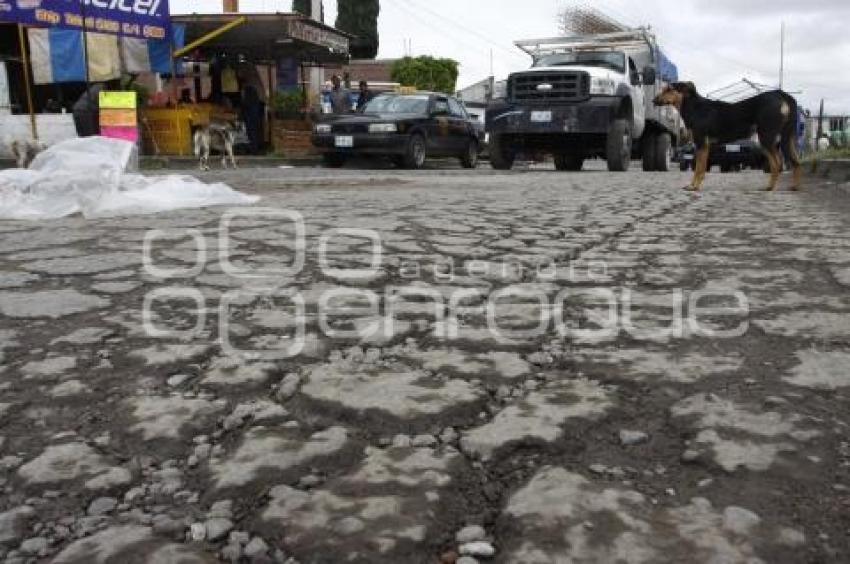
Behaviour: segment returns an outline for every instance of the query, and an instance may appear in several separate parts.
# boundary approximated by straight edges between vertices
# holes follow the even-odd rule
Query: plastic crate
[[[144,149],[147,154],[153,154],[186,156],[193,154],[192,127],[207,125],[213,120],[224,120],[235,122],[237,114],[224,108],[210,104],[194,104],[181,106],[174,108],[146,108],[142,114],[142,125]]]
[[[193,150],[192,143],[192,128],[195,112],[188,108],[152,108],[143,110],[142,117],[142,129],[145,154],[175,155],[184,156],[192,154]]]

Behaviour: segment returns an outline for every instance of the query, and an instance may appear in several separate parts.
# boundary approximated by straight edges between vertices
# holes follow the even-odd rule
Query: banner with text
[[[79,30],[83,28],[83,17],[85,17],[85,27],[88,31],[148,39],[164,39],[168,36],[170,25],[169,0],[0,0],[0,21],[8,21],[39,26],[59,27]]]

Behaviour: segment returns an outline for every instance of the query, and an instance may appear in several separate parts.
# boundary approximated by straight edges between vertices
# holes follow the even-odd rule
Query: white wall
[[[39,141],[49,146],[65,140],[77,137],[76,131],[71,114],[40,114],[36,116],[39,136]],[[8,159],[12,158],[10,147],[11,142],[15,140],[32,140],[32,135],[29,115],[22,115],[0,114],[0,158]]]
[[[10,100],[8,78],[6,67],[6,63],[0,60],[0,115],[6,114],[10,113]]]

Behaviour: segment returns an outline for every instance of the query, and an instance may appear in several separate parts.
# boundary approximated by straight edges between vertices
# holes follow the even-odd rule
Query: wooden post
[[[91,80],[90,80],[89,57],[88,53],[87,36],[88,35],[87,26],[85,4],[80,1],[80,6],[82,22],[82,46],[84,58],[85,79],[86,85],[86,96],[89,96],[90,84]]]
[[[36,117],[34,112],[34,108],[28,56],[27,51],[24,29],[24,25],[18,24],[18,31],[21,53],[28,109],[30,117],[32,134],[35,142],[39,140]]]
[[[178,87],[177,86],[176,60],[174,46],[173,34],[170,41],[170,55],[171,77],[171,86],[173,102],[176,107],[179,99]]]

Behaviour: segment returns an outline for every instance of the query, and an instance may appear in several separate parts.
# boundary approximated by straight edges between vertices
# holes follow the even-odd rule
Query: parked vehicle
[[[723,173],[740,171],[746,169],[764,170],[767,166],[767,161],[759,144],[751,139],[747,138],[732,143],[722,144],[711,144],[709,151],[709,170],[716,165]],[[695,166],[695,146],[690,142],[681,148],[681,153],[678,158],[679,166],[681,171],[693,170]]]
[[[595,157],[605,158],[611,171],[628,171],[632,157],[642,158],[645,171],[669,171],[673,151],[683,130],[680,117],[674,108],[656,108],[651,102],[664,83],[677,80],[677,69],[661,52],[653,35],[643,29],[600,35],[519,41],[515,44],[533,57],[533,68],[510,75],[504,98],[493,102],[487,110],[487,130],[489,134],[491,164],[498,169],[510,169],[518,153],[548,153],[553,155],[558,170],[581,170],[585,159]]]
[[[477,167],[484,136],[483,127],[470,117],[460,102],[454,97],[436,93],[419,92],[411,94],[389,93],[379,95],[368,103],[361,113],[329,116],[314,126],[313,145],[321,151],[326,166],[341,167],[347,159],[355,155],[377,155],[390,157],[398,167],[414,169],[422,168],[428,157],[457,157],[465,168]]]

